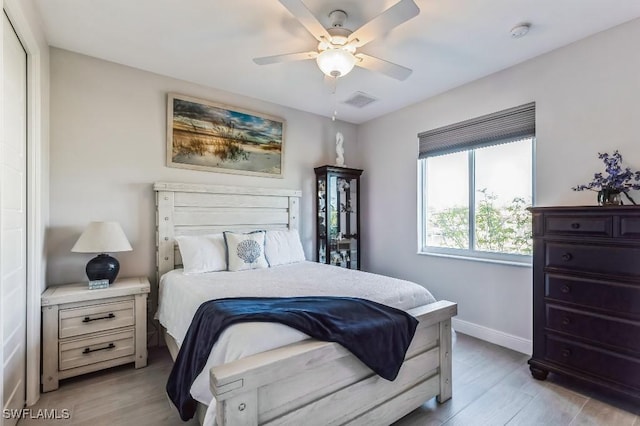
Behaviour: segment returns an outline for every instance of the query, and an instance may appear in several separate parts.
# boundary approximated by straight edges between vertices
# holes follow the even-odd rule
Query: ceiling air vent
[[[372,96],[362,92],[355,92],[351,97],[343,102],[345,104],[358,108],[362,108],[377,100],[377,99],[372,97]]]

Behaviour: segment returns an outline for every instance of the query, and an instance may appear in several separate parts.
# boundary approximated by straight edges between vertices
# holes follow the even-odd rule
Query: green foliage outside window
[[[476,206],[475,227],[475,250],[502,253],[531,255],[532,251],[531,228],[531,215],[526,209],[532,203],[522,198],[514,198],[508,205],[497,205],[497,196],[486,189],[478,190],[481,195]],[[463,249],[469,249],[469,207],[455,206],[444,210],[429,213],[429,218],[430,240],[438,241],[438,246],[443,247]]]
[[[469,245],[469,220],[469,211],[468,207],[457,206],[444,210],[430,213],[428,226],[431,234],[429,239],[432,239],[438,242],[437,246],[450,248],[467,249]],[[427,244],[432,245],[430,241]]]

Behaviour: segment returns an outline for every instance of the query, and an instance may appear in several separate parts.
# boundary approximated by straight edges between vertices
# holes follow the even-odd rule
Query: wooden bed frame
[[[380,378],[339,344],[309,339],[212,368],[210,372],[210,387],[217,401],[217,422],[219,426],[236,425],[363,424],[389,424],[412,411],[434,396],[441,403],[452,397],[451,317],[457,314],[457,304],[446,301],[440,301],[409,310],[420,322],[398,377],[393,382]],[[299,222],[299,201],[302,191],[198,184],[156,183],[157,227],[157,277],[181,265],[181,258],[175,240],[176,236],[220,232],[226,230],[297,229]],[[175,360],[178,347],[167,334],[167,345]],[[203,407],[199,407],[198,415],[202,422]]]

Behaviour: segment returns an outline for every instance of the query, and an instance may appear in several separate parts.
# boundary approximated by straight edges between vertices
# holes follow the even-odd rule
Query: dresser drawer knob
[[[564,317],[562,320],[562,324],[565,325],[569,325],[571,323],[571,319],[568,317]]]
[[[580,227],[580,223],[574,222],[576,223],[572,223],[571,226],[572,229],[579,229]]]
[[[571,354],[571,350],[569,349],[563,349],[561,353],[564,358],[568,358]]]
[[[573,257],[571,253],[565,253],[561,256],[564,261],[570,261]]]
[[[95,318],[85,317],[82,322],[84,323],[88,323],[92,321],[94,321],[106,319],[110,319],[115,318],[115,314],[114,313],[110,313],[106,316],[100,317]]]
[[[565,294],[567,294],[571,292],[571,287],[568,285],[563,285],[561,288],[561,292]]]
[[[91,349],[88,347],[83,350],[83,355],[87,355],[93,352],[95,352],[103,350],[107,350],[115,348],[115,344],[114,343],[110,343],[105,347],[95,349]]]

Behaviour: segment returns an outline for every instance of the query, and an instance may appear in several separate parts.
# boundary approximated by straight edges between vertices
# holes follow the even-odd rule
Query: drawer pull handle
[[[571,226],[572,229],[579,229],[580,227],[580,223],[579,223],[575,222],[577,223],[572,223]]]
[[[108,346],[100,348],[95,349],[85,348],[82,353],[85,355],[95,352],[103,350],[107,350],[115,348],[115,344],[113,343],[109,343]]]
[[[569,261],[574,257],[570,254],[572,253],[565,253],[561,256],[564,261]]]
[[[562,324],[565,325],[569,325],[571,323],[571,319],[568,317],[564,317],[562,321]]]
[[[561,292],[565,294],[567,294],[571,292],[571,287],[567,285],[563,285],[561,288]]]
[[[569,349],[563,349],[561,353],[564,358],[568,358],[571,354],[571,350]]]
[[[110,313],[106,316],[102,317],[92,318],[88,317],[88,316],[84,318],[82,322],[84,323],[88,323],[92,321],[115,318],[115,314],[114,313]]]

